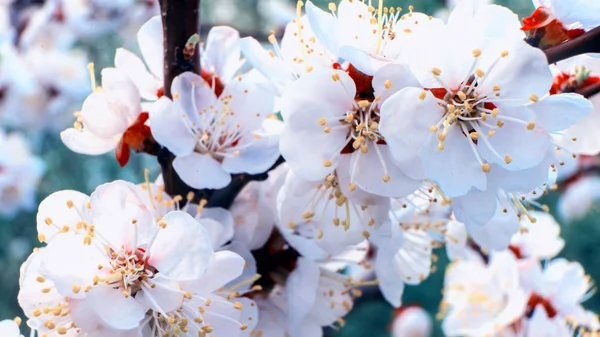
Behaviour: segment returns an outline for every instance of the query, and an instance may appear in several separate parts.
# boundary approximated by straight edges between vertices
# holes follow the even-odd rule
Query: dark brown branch
[[[588,53],[600,53],[600,27],[597,27],[576,38],[568,41],[557,46],[552,47],[545,50],[544,51],[547,57],[549,64],[555,63],[562,60],[578,55]]]
[[[600,82],[592,85],[590,85],[578,91],[578,93],[582,95],[587,98],[589,98],[599,93],[600,93]]]

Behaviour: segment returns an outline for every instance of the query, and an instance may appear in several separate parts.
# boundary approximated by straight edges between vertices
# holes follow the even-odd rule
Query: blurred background
[[[136,32],[143,23],[159,11],[154,0],[14,0],[0,0],[0,143],[0,319],[23,316],[17,302],[19,266],[38,243],[36,236],[36,210],[38,203],[51,193],[58,190],[73,189],[89,194],[100,184],[117,179],[142,182],[144,168],[150,169],[154,177],[158,172],[157,158],[135,153],[126,168],[120,168],[112,152],[101,156],[88,156],[71,152],[60,142],[59,131],[72,126],[75,119],[73,113],[81,108],[81,103],[91,91],[87,62],[95,62],[96,79],[103,67],[112,66],[116,47],[124,47],[137,53]],[[581,263],[594,280],[600,279],[600,228],[597,220],[599,213],[595,203],[600,178],[589,172],[577,190],[568,191],[572,207],[558,206],[565,189],[550,193],[543,201],[562,225],[562,235],[567,243],[561,256]],[[239,30],[242,36],[252,35],[265,42],[271,28],[281,35],[286,24],[295,17],[295,0],[202,0],[202,33],[206,34],[212,25],[230,25]],[[394,312],[374,288],[364,290],[364,296],[356,302],[355,308],[347,318],[347,325],[338,331],[327,331],[328,336],[345,337],[361,336],[378,337],[390,336],[389,326]],[[436,316],[441,298],[446,260],[444,251],[437,251],[436,272],[419,286],[407,286],[403,301],[404,305],[417,305],[426,309],[435,322],[434,336],[443,336]],[[455,1],[433,0],[386,0],[384,5],[407,8],[410,4],[418,11],[444,18]],[[529,0],[496,0],[497,4],[508,6],[521,17],[530,15],[533,7]],[[588,309],[600,311],[600,297],[593,297],[584,304]],[[312,0],[325,8],[329,0]],[[578,182],[573,178],[568,187]]]

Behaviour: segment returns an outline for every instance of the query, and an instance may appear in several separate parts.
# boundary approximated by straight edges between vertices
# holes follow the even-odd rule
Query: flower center
[[[559,313],[553,306],[551,302],[547,299],[536,293],[532,293],[528,301],[527,306],[526,317],[531,318],[536,307],[539,305],[545,310],[549,318],[553,318]]]
[[[555,76],[552,86],[550,90],[550,94],[566,93],[573,92],[577,92],[590,86],[596,84],[600,82],[600,76],[592,75],[590,70],[582,66],[580,67],[576,67],[574,73],[571,74],[563,72]]]
[[[153,278],[158,271],[152,266],[148,264],[149,257],[144,248],[138,248],[132,251],[130,250],[122,249],[119,251],[115,251],[109,248],[107,252],[110,260],[109,264],[111,268],[108,275],[104,280],[106,283],[119,288],[124,288],[123,293],[127,296],[134,296],[142,287],[142,283]]]

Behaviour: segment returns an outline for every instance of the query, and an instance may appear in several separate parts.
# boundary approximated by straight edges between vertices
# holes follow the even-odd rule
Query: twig
[[[588,53],[600,53],[600,26],[593,29],[578,37],[556,46],[544,50],[549,64],[555,63],[562,60],[578,55]]]
[[[590,85],[582,89],[577,92],[587,98],[589,98],[595,95],[596,94],[600,93],[600,82],[592,85]]]

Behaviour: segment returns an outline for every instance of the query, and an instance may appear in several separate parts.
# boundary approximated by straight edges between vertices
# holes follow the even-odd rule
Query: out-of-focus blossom
[[[14,320],[4,320],[0,321],[0,333],[2,336],[9,337],[22,337],[24,336],[20,333],[19,324]]]
[[[0,130],[0,152],[3,154],[0,158],[0,215],[7,217],[13,217],[20,209],[32,209],[35,205],[35,194],[37,186],[45,170],[45,166],[42,160],[31,153],[28,145],[22,135],[17,133],[6,134],[4,131]]]
[[[431,335],[433,328],[432,320],[430,316],[423,308],[416,306],[410,306],[406,307],[402,307],[398,309],[393,320],[391,328],[393,337],[402,337],[406,336],[417,337],[427,337]]]
[[[558,212],[563,219],[567,221],[573,221],[583,218],[588,212],[592,210],[596,201],[600,199],[600,178],[595,176],[587,176],[576,180],[576,181],[568,184],[566,189],[560,197],[558,205]]]

